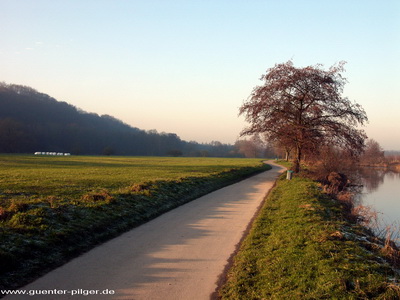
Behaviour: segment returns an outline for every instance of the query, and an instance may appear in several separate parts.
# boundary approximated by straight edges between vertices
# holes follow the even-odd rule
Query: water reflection
[[[389,226],[399,232],[400,216],[400,174],[398,171],[394,170],[378,168],[368,168],[366,167],[359,170],[359,177],[362,185],[363,185],[358,202],[365,206],[370,206],[376,210],[378,214],[378,229],[382,230]]]
[[[385,175],[387,171],[388,170],[384,169],[371,168],[364,167],[359,169],[359,174],[361,181],[361,182],[364,187],[363,192],[372,192],[378,189],[379,186],[384,183],[384,181]]]

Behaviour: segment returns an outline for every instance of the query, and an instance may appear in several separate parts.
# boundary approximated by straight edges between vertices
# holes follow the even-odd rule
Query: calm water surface
[[[363,186],[360,199],[359,198],[360,204],[374,208],[378,212],[380,227],[384,228],[390,225],[400,228],[400,173],[398,172],[381,169],[371,168],[363,168],[361,171],[361,178]]]

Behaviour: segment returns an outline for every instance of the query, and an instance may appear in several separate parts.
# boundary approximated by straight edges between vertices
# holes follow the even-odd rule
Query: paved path
[[[260,174],[235,184],[216,191],[175,209],[106,243],[101,245],[42,277],[24,288],[24,290],[49,290],[61,293],[64,289],[69,295],[43,295],[32,297],[8,297],[4,299],[111,299],[158,300],[201,300],[210,299],[217,288],[218,282],[238,244],[266,194],[273,185],[277,177],[284,169],[279,166],[274,165],[272,170]],[[114,295],[96,295],[92,296],[76,295],[72,296],[71,293],[85,294],[95,290],[101,292],[107,289],[116,291]]]

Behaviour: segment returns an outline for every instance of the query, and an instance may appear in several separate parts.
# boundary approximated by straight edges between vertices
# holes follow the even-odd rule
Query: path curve
[[[4,299],[94,299],[173,300],[201,300],[210,299],[217,288],[219,278],[224,271],[229,259],[236,249],[265,196],[275,183],[276,177],[286,169],[269,161],[272,169],[206,195],[164,214],[157,218],[99,246],[22,288],[22,290],[49,290],[59,292],[65,290],[68,295],[40,295],[34,297],[20,296],[7,297]],[[70,294],[76,292],[82,294],[97,290],[101,292],[107,290],[115,290],[115,294],[88,296]]]

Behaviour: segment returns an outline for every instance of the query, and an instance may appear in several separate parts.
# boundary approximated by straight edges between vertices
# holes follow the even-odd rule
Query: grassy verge
[[[70,158],[45,158],[32,165],[32,158],[15,156],[14,160],[21,163],[9,164],[9,169],[5,168],[2,172],[8,172],[10,180],[0,180],[1,193],[0,198],[0,288],[4,289],[15,288],[24,284],[36,277],[100,243],[191,200],[268,168],[258,161],[204,159],[196,162],[190,159],[175,159],[143,158],[138,159],[128,158],[105,158],[76,158],[66,161]],[[32,169],[42,172],[43,182],[38,182],[31,174],[36,174]],[[98,168],[103,175],[101,183],[94,183]],[[79,194],[75,188],[75,183],[83,188]],[[7,165],[9,157],[3,158],[3,166]],[[138,177],[136,173],[150,175]],[[81,174],[70,177],[70,173]],[[71,190],[66,181],[73,185]],[[115,180],[120,175],[120,181]]]
[[[398,282],[399,277],[388,263],[380,256],[381,243],[369,235],[364,228],[348,222],[343,216],[343,209],[338,202],[321,193],[316,183],[304,178],[297,177],[290,181],[281,178],[272,192],[271,192],[250,233],[243,243],[232,268],[228,274],[227,282],[220,291],[221,299],[381,299],[399,299],[400,293]]]

